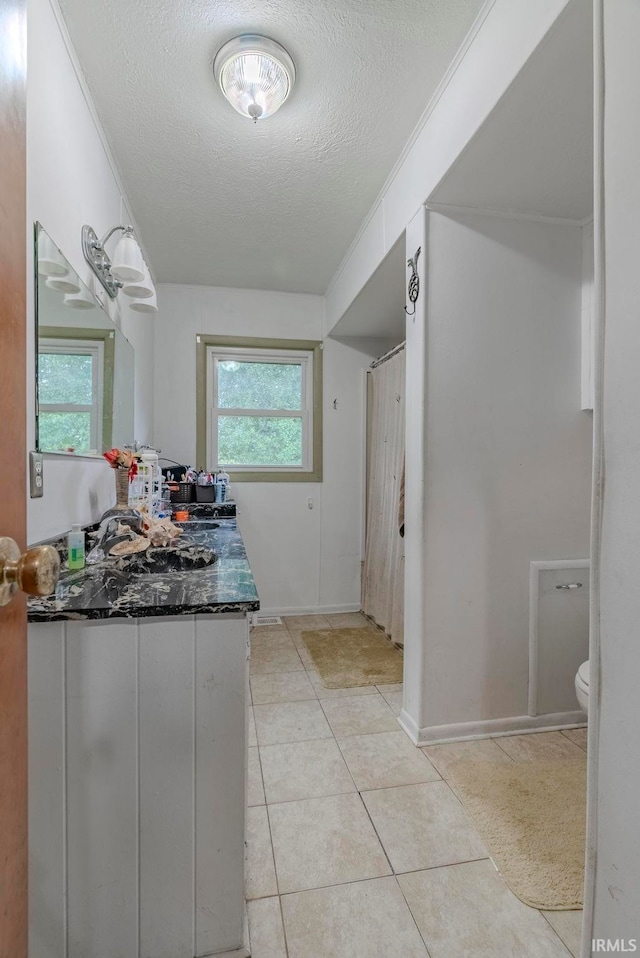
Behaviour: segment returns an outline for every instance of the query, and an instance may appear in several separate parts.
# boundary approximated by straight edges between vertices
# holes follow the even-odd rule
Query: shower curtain
[[[403,350],[372,370],[371,436],[368,492],[367,525],[363,589],[363,610],[397,643],[404,644],[404,540],[400,535],[399,511],[405,448],[405,352]]]

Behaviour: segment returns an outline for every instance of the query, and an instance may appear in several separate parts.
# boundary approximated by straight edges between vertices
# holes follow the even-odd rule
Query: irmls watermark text
[[[638,951],[638,944],[637,939],[592,939],[592,953],[634,953]]]

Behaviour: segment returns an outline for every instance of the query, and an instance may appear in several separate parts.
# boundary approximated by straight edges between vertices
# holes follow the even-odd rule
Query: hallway
[[[578,755],[586,745],[584,730],[544,733],[416,749],[396,723],[402,697],[401,685],[332,690],[323,687],[300,635],[306,629],[367,626],[368,622],[358,612],[325,616],[285,617],[281,626],[263,626],[252,629],[251,696],[249,731],[249,783],[247,893],[252,958],[466,958],[577,958],[580,939],[581,912],[540,912],[521,904],[500,878],[474,825],[447,782],[447,765],[462,757],[509,762]]]

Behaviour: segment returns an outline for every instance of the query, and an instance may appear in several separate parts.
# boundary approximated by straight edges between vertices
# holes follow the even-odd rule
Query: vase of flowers
[[[129,484],[136,475],[138,470],[137,461],[133,453],[128,450],[120,450],[115,448],[103,453],[104,457],[115,472],[116,488],[116,509],[129,510]]]

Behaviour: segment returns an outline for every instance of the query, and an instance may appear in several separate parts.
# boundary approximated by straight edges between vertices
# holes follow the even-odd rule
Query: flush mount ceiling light
[[[265,37],[254,35],[244,35],[230,40],[218,51],[213,64],[214,76],[224,95],[236,111],[255,122],[273,115],[283,104],[292,90],[295,80],[295,68],[291,57],[279,43]]]

